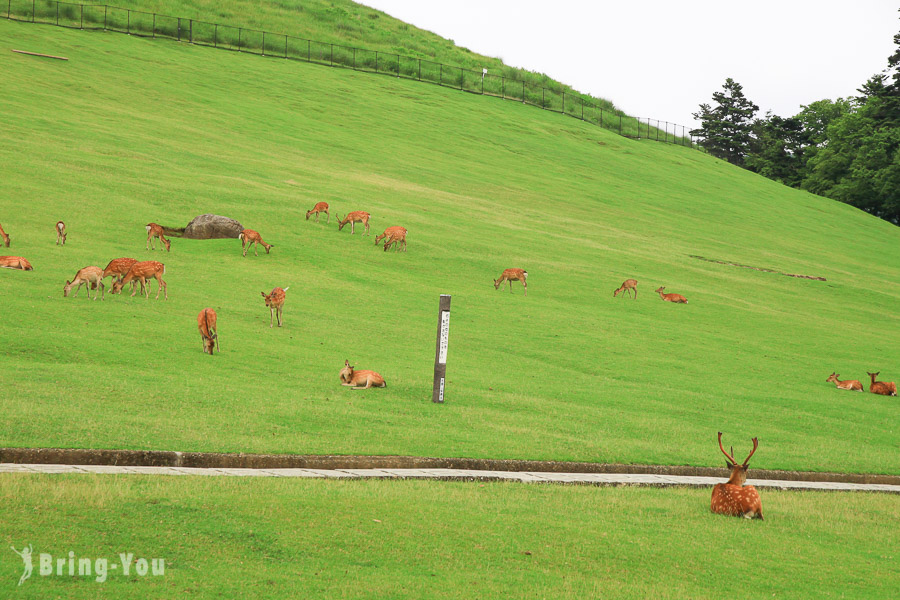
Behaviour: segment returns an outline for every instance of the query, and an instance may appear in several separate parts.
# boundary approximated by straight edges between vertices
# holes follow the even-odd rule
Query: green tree
[[[765,118],[755,120],[752,129],[753,137],[748,154],[745,159],[745,168],[789,186],[798,187],[803,177],[803,155],[808,143],[807,134],[799,117],[783,118],[768,111]]]
[[[745,97],[742,90],[742,86],[731,78],[727,78],[722,91],[714,92],[713,97],[714,106],[705,103],[700,105],[700,111],[693,116],[701,122],[700,128],[690,131],[692,135],[699,137],[704,148],[711,154],[736,165],[743,165],[745,157],[749,151],[752,138],[753,117],[760,108]]]

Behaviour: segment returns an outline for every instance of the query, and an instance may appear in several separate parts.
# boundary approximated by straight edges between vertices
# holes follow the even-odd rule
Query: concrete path
[[[120,466],[0,463],[0,473],[61,474],[121,474],[262,477],[283,477],[363,479],[415,479],[481,481],[515,481],[529,483],[546,483],[604,485],[630,485],[664,487],[675,486],[709,487],[726,479],[716,477],[634,474],[526,472],[444,469],[318,469],[274,468],[270,469]],[[900,493],[900,485],[772,480],[756,480],[748,479],[748,483],[760,488],[774,488],[790,490],[866,491],[875,492]]]

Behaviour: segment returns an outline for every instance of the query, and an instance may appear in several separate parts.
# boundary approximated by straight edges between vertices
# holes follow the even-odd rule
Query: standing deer
[[[763,520],[760,496],[754,486],[745,485],[749,461],[758,447],[758,438],[752,438],[753,448],[743,464],[738,465],[732,456],[723,449],[721,438],[723,433],[719,432],[718,437],[720,449],[727,459],[727,467],[731,469],[731,475],[727,483],[720,483],[715,485],[712,492],[711,505],[711,512],[731,516],[742,516],[746,518],[758,518]]]
[[[56,225],[57,240],[56,243],[58,245],[65,245],[67,236],[65,223],[62,221],[58,221]]]
[[[275,287],[270,294],[266,295],[263,291],[261,294],[265,300],[265,305],[270,308],[270,328],[273,327],[275,318],[277,317],[278,326],[282,328],[283,322],[282,313],[286,295],[285,293],[290,287],[285,288]]]
[[[103,270],[95,266],[88,266],[79,270],[72,281],[67,280],[63,290],[64,297],[68,297],[69,293],[73,287],[77,285],[73,298],[76,297],[82,285],[86,285],[88,298],[91,299],[90,290],[99,287],[101,292],[101,301],[105,297],[104,290],[105,287],[102,281],[103,275]]]
[[[386,388],[386,383],[383,377],[376,372],[369,370],[361,370],[357,371],[350,365],[348,360],[345,360],[345,365],[340,374],[341,384],[355,390],[362,389],[367,389],[373,387],[377,387]]]
[[[250,246],[255,244],[254,249],[255,256],[258,256],[258,245],[263,244],[267,254],[274,245],[265,243],[258,232],[250,229],[245,229],[239,234],[239,238],[242,242],[243,257],[245,256]]]
[[[133,264],[123,278],[113,283],[111,293],[116,294],[120,293],[125,284],[129,283],[136,279],[141,282],[142,293],[145,293],[147,299],[149,299],[150,288],[147,279],[155,278],[158,282],[157,300],[159,296],[160,290],[164,291],[166,301],[167,299],[167,286],[162,277],[165,272],[165,265],[156,261],[144,261]],[[135,296],[135,291],[133,286],[131,296]]]
[[[638,283],[636,279],[626,279],[623,283],[619,288],[614,291],[614,297],[616,297],[618,293],[625,291],[631,293],[629,292],[633,292],[633,299],[636,299],[636,287]]]
[[[217,315],[213,308],[206,308],[200,311],[197,318],[198,326],[201,336],[203,349],[204,353],[213,354],[213,350],[218,349],[217,326]]]
[[[365,230],[364,236],[369,234],[369,223],[370,213],[363,211],[355,211],[348,213],[343,220],[338,215],[339,231],[342,231],[343,226],[350,222],[351,226],[351,236],[354,232],[354,227],[356,222],[360,222],[364,224]]]
[[[155,250],[155,239],[157,236],[165,247],[167,252],[170,251],[170,241],[165,238],[163,227],[155,223],[148,223],[145,227],[148,235],[147,240],[147,250],[151,250],[151,246]]]
[[[881,372],[871,373],[867,372],[871,379],[869,391],[876,394],[890,396],[897,396],[896,385],[894,382],[880,382],[876,381],[876,378]]]
[[[307,211],[306,216],[306,220],[309,220],[311,214],[315,214],[315,222],[318,223],[319,213],[323,211],[326,215],[326,225],[330,219],[329,206],[327,202],[317,202],[312,210]]]
[[[525,295],[527,298],[527,279],[528,273],[522,269],[510,268],[512,269],[505,269],[502,273],[499,279],[493,281],[495,289],[499,289],[499,286],[505,281],[509,282],[510,293],[511,291],[511,285],[512,281],[521,281],[525,290]]]
[[[32,271],[33,267],[28,260],[22,257],[14,256],[0,256],[0,268],[17,269],[27,271]]]
[[[683,296],[679,294],[673,293],[664,293],[665,287],[659,287],[656,291],[660,296],[662,300],[675,303],[683,303],[687,304],[688,300]]]
[[[114,278],[113,284],[117,280],[121,280],[127,273],[131,266],[138,262],[136,259],[124,257],[111,260],[103,271],[102,280],[109,276]],[[136,280],[131,280],[132,291],[134,291]]]
[[[401,251],[406,251],[406,241],[407,229],[401,226],[393,226],[388,228],[374,239],[377,246],[380,240],[386,238],[384,246],[384,251],[387,251],[390,246],[397,244],[398,249]]]
[[[8,234],[3,230],[2,226],[0,226],[0,237],[7,248],[10,247],[10,238]]]
[[[826,382],[834,382],[838,389],[849,390],[853,390],[863,392],[863,385],[857,380],[839,380],[839,375],[834,372],[827,378]]]

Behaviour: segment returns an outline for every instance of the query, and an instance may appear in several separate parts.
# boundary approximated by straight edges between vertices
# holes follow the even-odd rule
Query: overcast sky
[[[597,0],[361,0],[366,4],[481,54],[500,57],[509,65],[545,73],[584,92],[610,100],[630,115],[696,126],[692,114],[730,77],[743,85],[745,95],[760,107],[760,117],[768,110],[785,117],[795,115],[802,105],[821,99],[851,96],[872,75],[883,70],[894,49],[893,36],[900,31],[900,4],[895,0],[795,0],[736,2],[725,0],[631,0],[606,2]]]

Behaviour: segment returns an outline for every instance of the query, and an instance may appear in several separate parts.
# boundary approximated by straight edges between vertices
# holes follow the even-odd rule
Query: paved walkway
[[[283,469],[215,468],[81,465],[0,463],[0,473],[65,474],[117,474],[279,477],[365,479],[416,479],[482,481],[516,481],[530,483],[548,483],[602,485],[632,485],[661,487],[676,486],[709,487],[726,479],[713,477],[640,474],[619,474],[526,472],[444,469],[339,469],[331,470],[287,468]],[[900,493],[900,485],[794,481],[778,480],[756,480],[748,479],[748,483],[760,488],[772,488],[799,490],[859,491]]]

